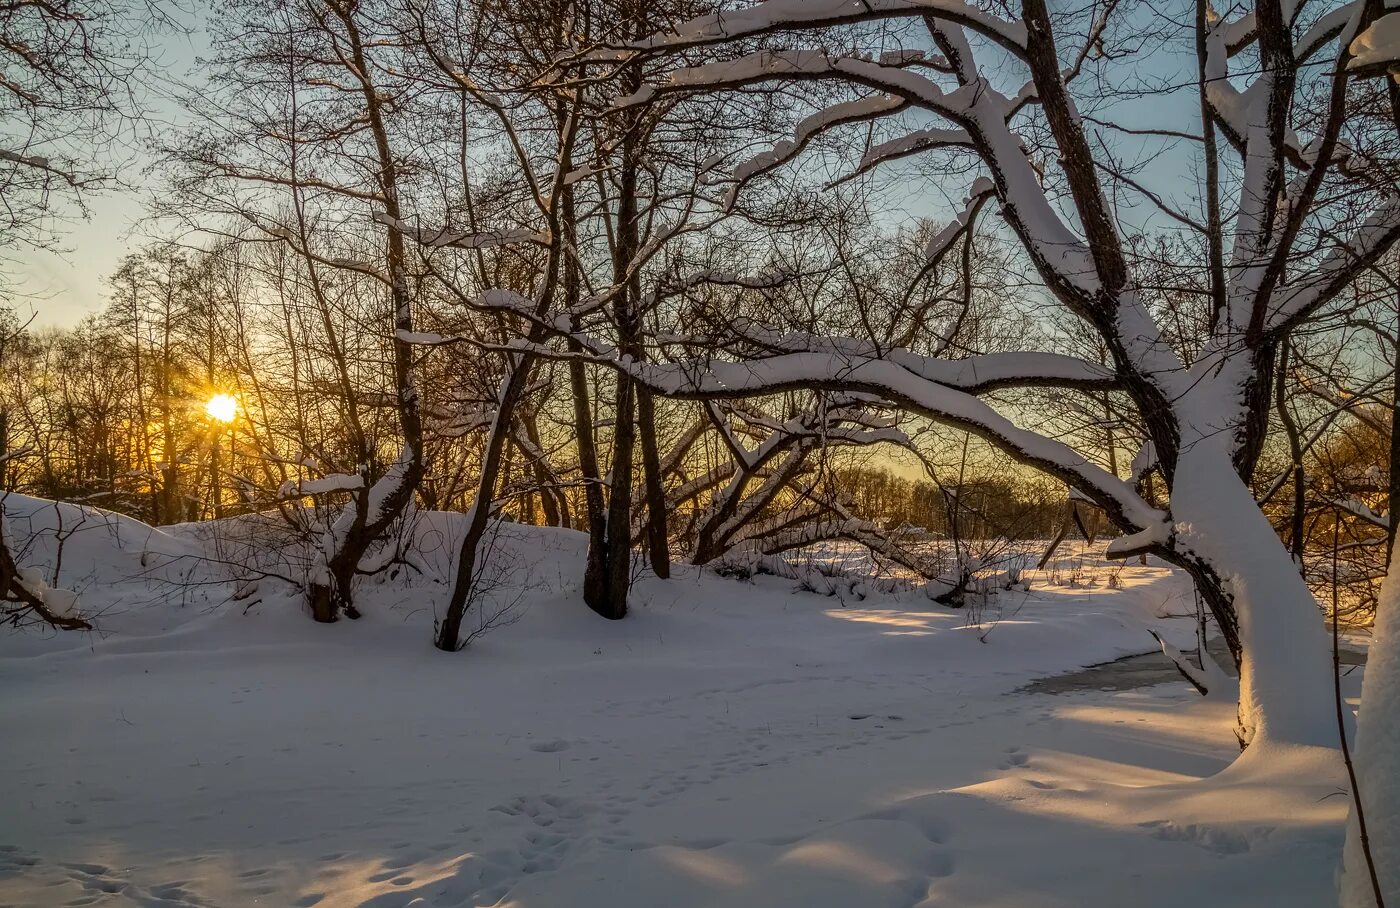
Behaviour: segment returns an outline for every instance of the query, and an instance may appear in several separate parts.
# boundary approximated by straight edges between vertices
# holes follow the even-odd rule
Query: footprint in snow
[[[1006,756],[1003,763],[998,767],[1004,770],[1028,766],[1030,759],[1030,755],[1022,751],[1019,746],[1015,746],[1005,749]]]

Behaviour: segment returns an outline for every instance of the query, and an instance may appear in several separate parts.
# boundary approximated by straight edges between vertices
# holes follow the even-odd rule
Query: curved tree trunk
[[[497,411],[487,437],[475,499],[467,515],[468,528],[460,546],[453,588],[443,619],[436,629],[435,647],[446,652],[456,652],[462,647],[461,627],[475,591],[480,545],[487,531],[494,503],[497,484],[509,438],[509,428],[519,401],[528,385],[535,361],[523,354],[511,363],[498,395]]]
[[[1237,623],[1240,682],[1239,720],[1242,744],[1254,744],[1265,740],[1310,745],[1337,746],[1326,629],[1320,609],[1287,550],[1256,503],[1248,487],[1235,473],[1229,451],[1218,435],[1183,445],[1169,501],[1176,526],[1175,550],[1196,579],[1218,618],[1225,612],[1222,628],[1229,640],[1231,610]]]

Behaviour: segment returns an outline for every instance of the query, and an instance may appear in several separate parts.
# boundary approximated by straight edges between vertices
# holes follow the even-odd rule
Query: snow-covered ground
[[[435,583],[367,585],[363,619],[318,627],[269,585],[245,602],[225,604],[229,589],[211,581],[167,603],[169,571],[187,571],[191,538],[178,532],[153,537],[165,556],[141,558],[140,526],[129,536],[72,542],[65,571],[83,580],[85,608],[103,611],[103,634],[0,635],[0,904],[51,906],[515,906],[519,908],[786,908],[1304,906],[1332,905],[1346,809],[1345,781],[1332,751],[1277,751],[1235,766],[1232,706],[1197,697],[1185,683],[1058,696],[1016,692],[1028,681],[1153,648],[1147,625],[1187,646],[1192,623],[1160,616],[1184,610],[1185,579],[1160,566],[1121,568],[1121,587],[1054,585],[1034,574],[1032,592],[1001,595],[979,625],[916,594],[859,601],[795,591],[793,582],[765,576],[746,582],[683,568],[672,581],[641,580],[628,620],[605,623],[582,606],[577,590],[584,540],[578,533],[513,527],[498,546],[505,601],[519,597],[518,619],[452,656],[430,648],[432,608],[447,592]]]

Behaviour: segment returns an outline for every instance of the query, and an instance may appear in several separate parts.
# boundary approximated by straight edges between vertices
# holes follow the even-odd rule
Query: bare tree
[[[1207,176],[1198,212],[1167,210],[1199,232],[1207,253],[1201,281],[1209,289],[1211,318],[1194,357],[1184,358],[1172,345],[1135,279],[1139,264],[1105,185],[1131,186],[1097,138],[1099,126],[1079,112],[1075,77],[1106,55],[1100,51],[1118,5],[1055,19],[1041,0],[1023,0],[1014,19],[963,3],[831,8],[772,0],[751,9],[703,17],[631,47],[652,54],[788,34],[790,47],[757,51],[727,64],[679,69],[654,91],[718,92],[763,83],[838,83],[849,87],[867,107],[861,121],[884,120],[912,107],[945,122],[946,129],[908,133],[899,150],[969,149],[985,173],[970,188],[974,202],[990,192],[1052,300],[1091,326],[1108,350],[1110,368],[1046,352],[931,359],[819,337],[790,337],[788,351],[735,363],[708,356],[668,365],[623,364],[631,374],[665,394],[703,398],[763,394],[799,386],[865,393],[972,432],[1064,481],[1097,504],[1126,534],[1109,548],[1119,558],[1150,551],[1192,573],[1241,667],[1241,739],[1335,743],[1326,643],[1316,603],[1248,489],[1269,420],[1273,370],[1280,344],[1323,309],[1400,237],[1400,201],[1381,169],[1342,167],[1344,160],[1387,160],[1392,132],[1377,140],[1354,101],[1347,69],[1350,41],[1369,14],[1359,2],[1308,20],[1286,17],[1279,5],[1261,4],[1241,18],[1216,20],[1202,12],[1197,23],[1201,153]],[[1054,386],[1117,391],[1128,396],[1153,446],[1166,507],[1154,506],[1129,484],[1057,440],[1020,427],[978,397],[997,388]],[[921,28],[932,50],[909,44],[877,54],[801,44],[807,33],[895,18]],[[1027,79],[1011,93],[999,91],[981,66],[975,40],[1010,58]],[[818,113],[809,134],[851,122],[846,106]],[[1233,205],[1224,202],[1223,157],[1233,150],[1237,192]],[[1324,77],[1306,75],[1315,60],[1329,60]],[[1355,159],[1340,144],[1344,127],[1350,130]],[[1056,209],[1057,199],[1074,213],[1071,222]],[[1257,70],[1231,63],[1258,59]]]
[[[72,213],[84,213],[84,201],[92,191],[115,182],[116,172],[110,155],[135,124],[144,90],[138,77],[145,63],[140,33],[148,28],[172,25],[166,11],[156,4],[70,0],[48,0],[40,3],[12,0],[0,5],[0,214],[0,248],[20,246],[49,247],[56,242],[58,221]]]
[[[285,247],[297,263],[294,274],[318,318],[319,340],[340,398],[349,451],[341,470],[304,482],[289,482],[281,491],[289,498],[344,492],[345,503],[330,510],[315,539],[305,595],[314,620],[325,622],[356,616],[352,588],[362,560],[410,506],[423,469],[423,433],[409,337],[414,329],[415,277],[406,244],[403,211],[409,156],[400,150],[410,106],[400,59],[382,38],[386,25],[371,5],[334,2],[296,4],[240,3],[225,23],[215,91],[193,96],[189,106],[205,126],[169,152],[179,169],[180,203],[214,218],[197,225],[213,232],[229,221],[240,226],[232,235],[243,243],[257,242]],[[387,405],[397,417],[397,444],[386,465],[381,458],[383,440],[366,425],[364,411],[379,409],[380,400],[364,387],[362,335],[343,317],[354,302],[367,299],[377,313],[365,331],[387,355]]]

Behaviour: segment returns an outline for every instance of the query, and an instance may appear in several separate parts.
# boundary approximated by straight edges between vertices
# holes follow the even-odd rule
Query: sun
[[[239,403],[235,397],[225,394],[218,394],[211,397],[205,404],[205,412],[208,417],[217,422],[230,423],[236,419],[239,411]]]

